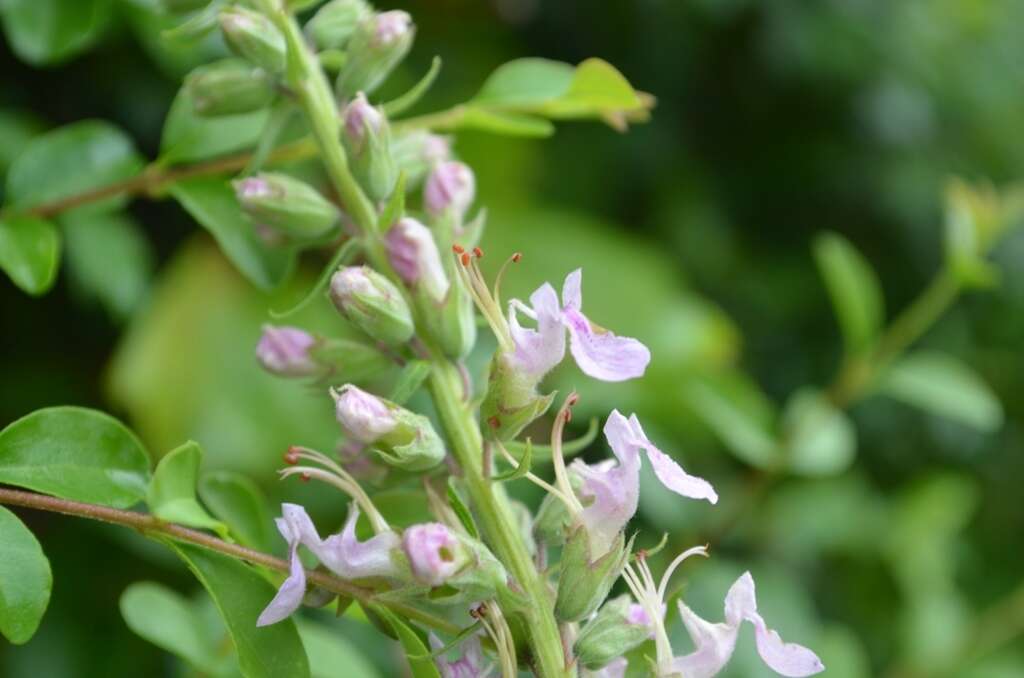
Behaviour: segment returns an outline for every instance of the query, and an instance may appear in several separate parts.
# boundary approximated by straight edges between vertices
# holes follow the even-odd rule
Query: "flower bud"
[[[651,621],[640,606],[634,603],[628,595],[622,595],[604,604],[593,619],[584,626],[575,642],[574,653],[581,665],[590,670],[598,670],[617,658],[622,656],[649,638],[652,632]]]
[[[434,217],[439,217],[450,211],[454,213],[458,221],[462,219],[475,197],[475,177],[468,165],[455,161],[448,161],[437,164],[428,177],[424,189],[424,204],[427,211]]]
[[[378,109],[369,104],[364,94],[359,92],[345,109],[343,116],[344,120],[344,133],[342,138],[352,166],[353,172],[374,200],[384,200],[391,195],[398,177],[398,169],[390,149],[390,131],[384,114]]]
[[[284,71],[286,60],[286,46],[284,38],[269,18],[257,12],[237,6],[233,6],[222,11],[219,17],[220,26],[226,42],[234,53],[271,73],[277,74]]]
[[[365,445],[382,460],[389,465],[409,471],[422,471],[435,467],[445,458],[444,446],[428,418],[405,409],[389,401],[376,397],[349,384],[332,393],[336,404],[336,415],[340,424],[353,439]]]
[[[312,357],[310,351],[317,342],[316,338],[303,330],[294,327],[265,325],[256,349],[257,358],[262,367],[270,373],[287,377],[299,377],[312,376],[320,373],[324,370]]]
[[[280,173],[261,173],[233,183],[239,203],[245,213],[256,223],[271,227],[289,236],[304,239],[313,239],[325,236],[336,226],[340,211],[315,189],[302,181]]]
[[[567,528],[572,524],[572,517],[567,509],[563,500],[552,494],[546,494],[541,503],[533,520],[533,532],[538,540],[548,546],[560,546],[565,543]],[[573,481],[572,475],[569,481]]]
[[[196,68],[186,76],[184,86],[196,114],[203,116],[216,116],[246,113],[262,109],[270,105],[277,95],[271,78],[261,69],[239,59],[226,59]]]
[[[305,32],[318,50],[340,49],[344,48],[360,23],[371,16],[372,10],[369,4],[363,0],[332,0],[320,8],[305,26]]]
[[[338,78],[336,85],[338,93],[343,96],[353,96],[357,91],[371,92],[378,87],[404,57],[411,47],[415,31],[409,14],[398,9],[373,15],[360,22],[350,39],[348,51],[350,57]]]
[[[365,266],[340,268],[332,277],[330,284],[330,298],[338,310],[349,320],[372,338],[390,346],[404,344],[412,338],[415,330],[410,310],[399,289],[389,280],[382,275]]]
[[[417,130],[393,137],[391,145],[392,152],[396,165],[400,171],[405,173],[407,187],[417,185],[434,166],[449,159],[451,155],[450,144],[448,138],[422,130]]]
[[[425,584],[436,587],[444,584],[470,562],[471,554],[452,531],[441,523],[426,523],[411,526],[404,531],[402,545],[415,578]]]
[[[499,351],[491,360],[488,378],[488,389],[481,407],[481,419],[489,424],[490,435],[499,440],[512,440],[528,425],[547,411],[552,403],[555,394],[541,395],[537,392],[538,379],[532,375],[526,374],[509,361],[506,353]]]
[[[561,565],[555,609],[555,615],[560,621],[567,622],[579,621],[591,615],[606,598],[612,586],[618,578],[629,556],[632,542],[626,547],[623,532],[619,533],[614,543],[605,554],[595,561],[591,561],[590,538],[585,528],[579,526],[569,537],[562,552]]]
[[[389,259],[396,272],[412,289],[423,292],[435,303],[441,304],[448,293],[450,284],[443,267],[437,245],[429,229],[416,219],[405,217],[396,222],[388,231],[386,237]]]
[[[343,386],[337,393],[331,392],[335,400],[336,418],[348,434],[356,441],[367,444],[373,443],[394,429],[399,424],[383,400],[352,385]]]

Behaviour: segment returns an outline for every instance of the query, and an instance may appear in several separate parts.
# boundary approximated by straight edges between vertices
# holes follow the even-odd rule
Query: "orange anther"
[[[523,256],[521,252],[517,252],[512,255],[511,259],[513,263],[517,263],[521,260]]]
[[[483,252],[481,248],[479,247],[474,247],[473,249],[473,253],[476,258],[482,258],[483,256]]]
[[[460,259],[463,266],[468,267],[470,264],[471,259],[469,253],[462,253]]]
[[[452,244],[452,249],[456,254],[460,254],[464,253],[465,250],[461,245],[457,244]]]

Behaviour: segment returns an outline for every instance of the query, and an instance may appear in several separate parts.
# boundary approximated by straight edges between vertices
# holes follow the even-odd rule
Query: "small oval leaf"
[[[13,644],[24,644],[34,635],[47,608],[52,588],[52,576],[49,562],[35,537],[15,515],[5,508],[0,507],[0,542],[3,554],[0,558],[0,632]]]
[[[883,322],[884,304],[880,285],[874,271],[868,262],[847,240],[835,233],[826,233],[819,236],[814,242],[814,257],[824,281],[838,320],[849,353],[858,353],[868,349],[876,339]]]
[[[196,486],[203,452],[197,443],[189,441],[170,452],[161,459],[154,472],[147,496],[147,503],[154,516],[162,520],[197,528],[214,530],[223,538],[227,537],[229,528],[223,523],[216,520],[201,506],[196,497]]]
[[[41,295],[50,289],[55,281],[59,267],[60,249],[60,240],[56,227],[48,221],[31,216],[13,216],[0,221],[0,266],[17,286],[30,295]]]

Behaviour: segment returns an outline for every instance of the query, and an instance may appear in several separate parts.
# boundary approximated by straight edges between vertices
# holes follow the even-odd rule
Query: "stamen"
[[[293,446],[297,459],[304,459],[321,464],[331,470],[326,470],[309,466],[290,466],[279,471],[281,478],[285,479],[293,475],[299,475],[302,482],[307,482],[313,478],[334,486],[355,500],[366,514],[376,533],[390,531],[389,525],[372,501],[355,479],[341,467],[322,454],[314,450]]]
[[[572,500],[563,493],[562,491],[548,483],[531,472],[526,472],[523,477],[524,477],[543,489],[561,500],[571,512],[575,509]],[[506,461],[512,466],[518,467],[520,463],[507,449],[500,441],[496,440],[496,446]]]
[[[453,244],[452,247],[453,252],[457,254],[461,254],[465,252],[465,250],[461,245],[457,244]]]
[[[483,252],[481,248],[477,246],[473,248],[473,255],[478,259],[483,257]]]
[[[469,253],[462,252],[460,258],[461,262],[464,267],[468,267],[471,261]]]
[[[301,457],[299,450],[296,446],[291,446],[283,456],[283,459],[286,464],[293,465],[297,463]]]
[[[522,253],[516,252],[508,259],[502,265],[495,279],[493,290],[493,294],[496,304],[500,309],[501,305],[500,287],[510,263],[518,263],[522,258]]]
[[[578,401],[578,395],[573,391],[566,399],[557,415],[552,428],[551,444],[556,483],[563,494],[572,499],[571,513],[577,515],[583,512],[583,507],[573,492],[567,473],[562,448],[562,440],[566,417],[570,407]]]
[[[657,588],[659,599],[663,600],[666,592],[669,580],[677,567],[690,556],[695,555],[708,556],[708,545],[704,545],[691,548],[678,555],[666,569],[662,577],[660,584]]]

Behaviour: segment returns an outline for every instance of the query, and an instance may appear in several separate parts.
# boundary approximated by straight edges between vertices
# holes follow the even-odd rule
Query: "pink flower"
[[[382,113],[368,102],[364,93],[360,91],[346,107],[343,114],[345,131],[346,135],[351,141],[355,148],[361,148],[364,140],[368,134],[379,132],[384,122],[384,117]]]
[[[460,647],[462,654],[458,660],[450,661],[442,654],[438,656],[434,660],[442,678],[485,678],[493,673],[492,666],[487,666],[478,635],[473,635],[463,641]],[[436,652],[444,647],[444,643],[434,634],[430,632],[429,640],[432,651]]]
[[[350,384],[330,392],[336,403],[336,418],[344,430],[356,441],[370,445],[397,427],[397,422],[387,405],[379,398]]]
[[[824,670],[824,665],[814,652],[803,646],[793,643],[785,643],[776,631],[769,629],[757,609],[754,582],[749,572],[745,572],[730,588],[725,599],[725,623],[709,623],[697,615],[680,600],[679,609],[682,620],[696,647],[695,651],[684,656],[673,658],[671,665],[672,671],[679,672],[690,678],[710,678],[722,670],[733,654],[740,625],[745,619],[754,625],[757,650],[765,664],[779,674],[793,678],[800,678],[816,674]]]
[[[670,457],[654,446],[645,434],[635,414],[628,419],[616,410],[610,414],[604,428],[605,436],[617,460],[608,460],[590,466],[577,459],[570,467],[584,480],[580,495],[593,501],[582,510],[581,518],[590,538],[593,559],[603,555],[635,513],[638,505],[641,450],[645,451],[658,479],[667,489],[688,498],[705,499],[712,503],[717,503],[717,493],[706,480],[688,474]]]
[[[516,367],[538,379],[560,363],[565,353],[565,329],[569,329],[571,354],[584,374],[604,381],[617,382],[642,376],[650,359],[650,352],[641,342],[632,338],[619,336],[593,323],[582,313],[581,270],[577,269],[567,276],[563,286],[561,307],[552,285],[545,283],[530,296],[530,307],[515,299],[510,303],[508,320],[515,351],[511,360]],[[523,328],[518,321],[517,311],[537,322],[537,329]]]
[[[409,527],[404,532],[402,542],[403,549],[409,561],[414,576],[422,582],[431,586],[440,586],[457,573],[467,564],[469,556],[457,537],[442,523],[425,523]]]
[[[322,370],[311,357],[309,351],[317,342],[313,336],[301,329],[287,326],[264,325],[262,334],[256,349],[256,356],[261,366],[267,371],[280,376],[293,377],[311,376],[318,373]]]
[[[427,212],[433,216],[439,216],[450,209],[461,218],[471,205],[475,196],[475,178],[473,172],[466,164],[455,161],[439,162],[433,169],[427,179],[424,188],[424,204]]]
[[[437,303],[443,302],[449,290],[450,284],[443,267],[438,249],[432,233],[426,226],[417,220],[409,217],[402,217],[387,232],[386,237],[389,259],[396,272],[408,285],[421,288]]]
[[[412,18],[407,12],[399,10],[393,10],[378,14],[375,19],[376,23],[374,37],[376,44],[380,46],[386,46],[394,43],[409,33],[412,28]]]

